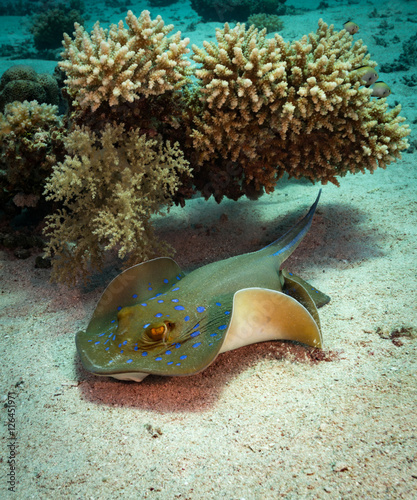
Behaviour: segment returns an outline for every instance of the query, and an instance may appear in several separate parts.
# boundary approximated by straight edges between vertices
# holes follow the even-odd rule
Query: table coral
[[[399,116],[400,105],[389,111],[385,100],[374,100],[370,98],[372,90],[364,87],[354,69],[362,65],[375,66],[361,40],[354,43],[351,35],[346,30],[336,31],[320,20],[318,31],[292,43],[287,43],[277,34],[272,39],[266,39],[266,30],[258,31],[252,26],[248,29],[239,24],[232,30],[227,23],[224,28],[216,30],[217,42],[204,42],[204,49],[193,45],[194,61],[201,65],[196,74],[200,82],[200,95],[201,107],[192,127],[192,133],[198,166],[195,182],[207,197],[213,193],[218,201],[225,195],[235,199],[245,193],[251,197],[273,190],[278,179],[286,172],[292,177],[339,184],[335,176],[344,176],[347,172],[374,171],[377,166],[384,167],[400,155],[400,151],[407,148],[408,125],[400,125],[405,119]]]
[[[181,39],[180,31],[170,37],[166,36],[173,29],[173,25],[165,26],[161,16],[151,20],[149,11],[143,11],[138,19],[130,10],[126,18],[127,30],[121,20],[118,25],[111,25],[109,30],[101,28],[99,22],[95,23],[91,36],[76,22],[74,41],[65,33],[63,43],[65,50],[62,55],[63,59],[58,65],[66,72],[68,89],[76,104],[83,108],[90,108],[94,111],[106,100],[112,107],[124,101],[132,102],[142,96],[158,95],[170,90],[178,89],[187,83],[187,67],[191,63],[183,56],[190,51],[187,47],[189,39]]]
[[[126,131],[124,126],[107,124],[101,134],[94,133],[87,127],[78,127],[66,137],[65,144],[68,154],[65,160],[55,165],[46,185],[45,193],[47,199],[62,203],[63,208],[47,218],[47,231],[50,236],[47,253],[57,257],[53,263],[52,279],[73,284],[78,277],[85,278],[91,272],[90,263],[94,269],[102,265],[105,251],[116,248],[119,258],[129,257],[127,265],[138,263],[164,250],[164,245],[155,239],[150,219],[153,213],[157,213],[171,204],[171,199],[178,187],[178,173],[190,173],[188,164],[177,144],[148,138],[136,129]]]

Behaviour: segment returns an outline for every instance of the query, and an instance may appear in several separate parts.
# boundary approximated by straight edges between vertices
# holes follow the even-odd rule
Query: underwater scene
[[[417,1],[297,0],[0,0],[0,316],[3,330],[0,343],[1,435],[0,499],[123,499],[183,500],[417,499],[417,130]]]

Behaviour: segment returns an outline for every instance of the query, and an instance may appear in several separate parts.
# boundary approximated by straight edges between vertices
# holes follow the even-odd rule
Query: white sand
[[[267,342],[221,355],[211,367],[196,376],[177,378],[148,376],[141,385],[92,376],[83,370],[75,350],[74,334],[86,327],[100,295],[111,276],[111,268],[87,290],[48,284],[49,270],[34,269],[35,256],[23,261],[14,259],[6,250],[0,253],[2,331],[0,377],[3,402],[11,391],[16,393],[17,445],[16,493],[7,492],[8,453],[7,408],[2,407],[2,437],[0,498],[35,499],[246,499],[413,499],[417,497],[416,362],[417,303],[416,290],[417,153],[403,155],[403,160],[373,174],[350,176],[341,179],[341,187],[326,185],[310,233],[285,265],[333,297],[330,303],[319,311],[326,345],[324,360],[313,361],[304,348],[290,343]],[[252,251],[270,242],[297,220],[313,202],[319,187],[308,183],[284,181],[273,195],[252,201],[214,203],[196,199],[157,221],[158,233],[177,249],[176,261],[186,270],[235,254]],[[374,59],[382,63],[391,61],[401,44],[387,50],[372,43],[381,19],[368,19],[372,5],[339,5],[327,11],[325,19],[338,25],[349,17],[358,22]],[[401,84],[399,73],[384,76],[395,92],[389,102],[400,101],[410,124],[416,120],[415,90]],[[320,12],[314,11],[300,16],[284,18],[283,37],[291,39],[315,29]],[[411,2],[389,4],[395,14],[389,19],[402,41],[408,38],[417,24],[403,21],[416,6]],[[389,339],[391,332],[404,326],[413,336]],[[185,33],[197,41],[206,28],[199,25],[197,32]]]

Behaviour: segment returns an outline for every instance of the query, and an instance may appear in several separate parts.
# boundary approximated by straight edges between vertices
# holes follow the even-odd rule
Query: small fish
[[[381,98],[386,97],[391,94],[391,90],[389,86],[385,83],[382,81],[376,81],[372,88],[373,92],[372,92],[371,96]]]
[[[350,33],[352,35],[353,35],[359,31],[359,26],[355,23],[351,21],[348,21],[343,24],[344,29]]]
[[[317,308],[327,303],[330,298],[300,278],[281,268],[281,264],[292,254],[309,230],[321,191],[306,216],[280,238],[261,250],[233,257],[206,265],[186,275],[171,258],[158,258],[129,268],[114,279],[104,291],[86,331],[79,332],[76,337],[76,345],[84,368],[97,375],[140,382],[149,374],[172,376],[190,375],[202,371],[214,361],[218,354],[247,345],[268,340],[293,340],[318,348],[322,348],[322,338]]]
[[[355,68],[354,73],[358,75],[362,83],[367,87],[371,86],[371,85],[377,81],[379,75],[378,74],[375,69],[369,66],[362,66],[356,69]]]

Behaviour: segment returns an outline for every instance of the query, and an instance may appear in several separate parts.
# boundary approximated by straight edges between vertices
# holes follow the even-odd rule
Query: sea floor
[[[301,499],[413,499],[417,497],[417,440],[416,417],[417,391],[417,152],[413,151],[384,170],[341,178],[340,187],[326,184],[310,231],[285,266],[331,296],[331,302],[319,311],[326,348],[322,356],[313,355],[302,346],[288,342],[265,342],[220,355],[206,371],[190,377],[148,377],[140,384],[93,376],[83,369],[75,350],[74,334],[87,325],[103,289],[116,272],[111,264],[86,288],[80,286],[73,288],[49,283],[50,270],[34,269],[35,256],[18,261],[6,249],[0,252],[0,314],[2,329],[0,377],[2,433],[0,498],[26,499],[226,499],[230,500]],[[274,193],[255,202],[247,200],[216,202],[197,198],[155,220],[158,235],[174,246],[178,263],[186,272],[212,261],[262,248],[288,229],[312,204],[320,187],[306,182],[283,180]],[[297,16],[284,16],[284,38],[292,39],[315,29],[319,16],[337,24],[352,18],[359,21],[362,37],[377,33],[376,20],[368,16],[374,5],[336,3],[324,11],[316,10]],[[390,102],[399,101],[411,127],[417,120],[414,90],[400,83],[400,74],[390,73],[395,95]],[[414,2],[393,2],[388,6],[394,13],[390,20],[402,41],[408,37],[398,12],[413,11]],[[9,460],[15,445],[15,492],[8,491]],[[373,58],[387,63],[394,56],[372,43]],[[14,428],[9,427],[10,415],[15,415]],[[0,71],[8,65],[11,61],[0,61]],[[196,37],[208,28],[197,26]]]

